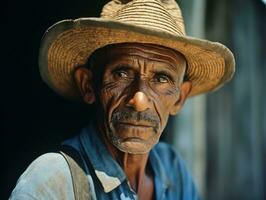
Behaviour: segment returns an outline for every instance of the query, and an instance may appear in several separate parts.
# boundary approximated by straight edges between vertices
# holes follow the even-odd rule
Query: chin
[[[113,137],[112,137],[111,141],[114,146],[121,151],[126,153],[133,154],[146,154],[152,149],[154,145],[158,143],[159,139],[160,138],[153,137],[146,141],[138,138],[133,138],[121,139]]]
[[[134,125],[130,125],[126,124],[126,125],[119,123],[114,125],[112,122],[110,127],[109,125],[109,129],[107,137],[109,142],[113,144],[117,149],[123,152],[131,154],[145,154],[149,152],[153,147],[154,145],[158,143],[160,136],[161,135],[158,130],[153,127],[146,127]]]

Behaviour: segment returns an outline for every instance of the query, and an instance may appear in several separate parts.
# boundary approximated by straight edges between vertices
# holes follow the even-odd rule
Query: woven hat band
[[[149,29],[156,29],[157,31],[166,32],[170,34],[177,35],[185,35],[183,20],[180,9],[177,13],[179,15],[172,16],[165,7],[161,1],[157,0],[135,0],[137,1],[132,1],[126,4],[122,4],[121,1],[113,1],[106,5],[103,9],[101,18],[110,19]]]

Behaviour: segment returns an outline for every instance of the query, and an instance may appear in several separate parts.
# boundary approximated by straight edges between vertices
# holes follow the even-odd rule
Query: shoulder
[[[57,199],[57,197],[61,197],[60,199],[66,195],[71,196],[72,190],[72,181],[71,176],[68,165],[64,158],[61,154],[57,153],[49,153],[42,155],[33,161],[19,179],[15,188],[13,191],[10,199],[19,199],[18,196],[28,196],[29,199]]]
[[[29,181],[40,182],[45,182],[60,178],[61,179],[65,178],[65,177],[61,175],[68,175],[68,172],[70,176],[70,174],[67,163],[62,155],[58,153],[47,153],[42,155],[33,161],[26,170],[21,176],[19,180],[20,181],[23,179],[25,183]]]

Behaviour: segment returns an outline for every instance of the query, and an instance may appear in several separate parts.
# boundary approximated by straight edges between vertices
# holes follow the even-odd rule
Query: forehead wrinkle
[[[134,56],[135,59],[136,57],[136,60],[139,60],[138,57],[144,59],[144,60],[155,61],[166,64],[168,64],[166,65],[171,67],[167,68],[173,72],[176,72],[176,69],[180,69],[181,68],[181,64],[177,63],[174,64],[166,60],[161,59],[157,58],[144,57],[144,56],[137,54],[130,54]],[[155,63],[153,61],[153,66],[154,66]],[[145,66],[147,67],[147,65],[145,62]],[[154,68],[152,69],[156,68],[157,67],[152,67]]]
[[[154,61],[156,61],[162,63],[167,64],[167,66],[170,66],[169,69],[174,72],[177,72],[174,70],[179,69],[180,69],[181,65],[182,64],[176,63],[172,63],[167,60],[162,59],[158,58],[155,57],[151,58],[147,56],[148,57],[135,53],[119,53],[119,54],[112,56],[111,62],[112,62],[114,58],[118,60],[122,60],[128,62],[132,62],[134,66],[139,66],[141,65],[139,57],[145,60]]]
[[[144,74],[145,72],[145,67],[146,65],[145,60],[143,61],[140,59],[136,59],[136,61],[138,65],[140,70],[140,74]]]
[[[139,51],[146,54],[154,54],[162,56],[170,59],[175,62],[179,62],[181,58],[186,61],[186,59],[184,55],[179,52],[178,52],[174,50],[163,47],[162,47],[155,45],[146,45],[136,44],[133,46],[118,46],[114,48],[121,49],[131,49]],[[154,49],[160,50],[162,51],[159,54],[158,51],[154,51]],[[149,49],[146,47],[152,47],[153,49]],[[172,55],[167,55],[167,54],[171,54]],[[130,51],[129,53],[131,53]],[[135,53],[134,51],[133,53]]]
[[[137,49],[141,50],[138,52],[133,51],[125,52],[126,51],[118,52],[114,50],[116,49],[135,49],[131,47],[121,47],[117,48],[117,46],[113,51],[109,51],[106,64],[107,63],[115,61],[114,60],[114,59],[119,62],[119,61],[123,61],[128,62],[128,64],[134,63],[132,64],[136,67],[140,65],[139,59],[141,58],[145,60],[154,61],[152,62],[156,61],[162,63],[163,66],[161,67],[165,68],[164,65],[170,66],[166,68],[175,73],[177,69],[178,70],[180,70],[184,68],[182,66],[185,66],[185,63],[182,65],[181,62],[175,59],[170,56],[165,56],[158,53],[155,54],[158,56],[154,56],[154,54],[154,52],[152,57],[145,52],[144,51],[144,56],[142,53],[141,55],[142,50],[138,48]],[[158,55],[159,55],[163,57],[164,58],[159,58]],[[155,67],[152,68],[156,69]]]

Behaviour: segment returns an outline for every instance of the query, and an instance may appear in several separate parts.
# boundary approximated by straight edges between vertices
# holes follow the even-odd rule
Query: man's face
[[[169,115],[178,112],[183,80],[186,64],[184,57],[180,54],[172,50],[166,48],[153,45],[129,44],[115,45],[108,49],[103,62],[102,61],[97,64],[97,68],[102,68],[102,76],[100,79],[100,83],[97,87],[96,104],[101,107],[97,109],[102,111],[99,117],[103,126],[105,138],[121,151],[136,154],[141,154],[146,153],[157,143],[162,132],[166,125]]]

